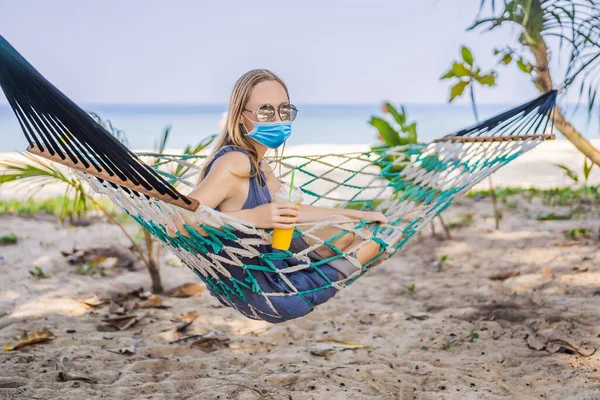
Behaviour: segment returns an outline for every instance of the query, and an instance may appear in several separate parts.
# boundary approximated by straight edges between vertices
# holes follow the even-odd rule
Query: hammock
[[[284,157],[281,162],[283,178],[295,170],[296,179],[309,204],[383,212],[389,222],[384,227],[364,221],[341,222],[335,219],[296,227],[293,244],[305,238],[309,246],[293,245],[290,251],[279,251],[270,247],[272,233],[203,206],[182,194],[194,187],[204,157],[196,155],[175,155],[131,152],[92,118],[45,79],[0,35],[0,84],[29,144],[27,151],[71,168],[98,193],[104,194],[168,247],[205,282],[210,292],[224,304],[235,308],[250,318],[279,322],[303,316],[335,295],[337,291],[352,283],[375,265],[401,248],[424,226],[452,203],[453,199],[501,167],[542,142],[554,138],[552,116],[557,94],[553,91],[473,126],[426,144],[399,146],[355,153]],[[370,240],[380,244],[380,254],[363,266],[356,260],[355,251]],[[332,244],[338,237],[349,232],[365,240],[344,252]],[[326,241],[314,234],[325,226],[338,227],[342,233]],[[329,258],[317,257],[315,250],[321,246],[327,246],[335,254]],[[352,269],[342,274],[335,268],[336,262],[343,262]]]

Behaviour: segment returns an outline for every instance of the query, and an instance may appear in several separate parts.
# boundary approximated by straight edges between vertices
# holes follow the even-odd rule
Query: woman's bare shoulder
[[[217,159],[211,168],[211,173],[213,170],[221,172],[228,172],[234,175],[248,175],[250,172],[250,161],[247,155],[243,153],[235,151],[235,152],[232,151],[223,155]]]
[[[187,195],[197,200],[202,204],[215,209],[221,206],[222,203],[236,194],[246,185],[248,180],[245,176],[247,176],[250,169],[250,162],[245,154],[237,152],[230,152],[219,157],[214,162],[205,178]]]

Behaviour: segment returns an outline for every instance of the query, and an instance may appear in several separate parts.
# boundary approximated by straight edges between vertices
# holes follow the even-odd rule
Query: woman
[[[199,178],[199,184],[188,196],[196,199],[203,205],[218,210],[222,213],[245,221],[258,228],[290,228],[299,223],[309,223],[321,220],[334,220],[338,224],[357,219],[386,224],[386,219],[381,213],[352,210],[323,208],[313,206],[271,202],[272,195],[282,185],[263,158],[267,150],[279,148],[291,134],[291,124],[297,113],[296,107],[291,104],[287,87],[281,79],[268,70],[258,69],[247,72],[235,84],[230,100],[227,118],[223,131]],[[297,290],[302,291],[324,286],[328,287],[305,295],[277,296],[268,299],[243,286],[223,288],[208,287],[225,305],[234,306],[251,318],[259,318],[275,322],[302,316],[335,295],[336,290],[313,268],[306,268],[286,275]],[[295,293],[294,288],[281,280],[279,274],[272,272],[254,271],[253,277],[264,292]],[[336,259],[318,267],[332,281],[342,280],[356,270],[356,266],[344,259]],[[360,247],[353,255],[362,266],[381,254],[380,244],[374,242],[368,242]],[[345,253],[357,246],[362,239],[349,232],[330,242]],[[335,254],[328,246],[322,246],[308,254],[313,261],[320,261]],[[326,241],[342,232],[338,227],[327,227],[316,232],[316,236]],[[298,252],[314,244],[301,238],[295,238],[289,251]],[[273,260],[270,266],[279,269],[298,264],[298,260],[290,258],[286,260]],[[230,271],[234,277],[245,278],[237,266]],[[244,264],[257,264],[264,260],[245,260]],[[270,247],[259,251],[266,253],[278,252]]]

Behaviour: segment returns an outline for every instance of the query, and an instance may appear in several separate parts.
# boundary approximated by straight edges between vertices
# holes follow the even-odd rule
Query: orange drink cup
[[[294,228],[285,229],[275,228],[273,229],[272,246],[275,249],[286,251],[290,247],[294,231]],[[302,191],[298,188],[294,187],[290,194],[289,187],[282,186],[274,195],[273,202],[293,202],[299,206],[302,203],[303,199]]]

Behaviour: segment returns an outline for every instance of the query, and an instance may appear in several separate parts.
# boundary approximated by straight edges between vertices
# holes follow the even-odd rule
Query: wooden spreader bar
[[[65,166],[94,176],[128,189],[174,205],[190,211],[196,211],[200,204],[197,200],[185,197],[181,194],[179,199],[175,199],[166,194],[162,194],[153,189],[149,190],[140,185],[136,185],[129,181],[124,181],[115,175],[111,176],[105,171],[98,171],[95,167],[86,168],[81,161],[75,165],[69,158],[63,160],[58,154],[52,155],[48,150],[41,150],[36,146],[28,146],[27,149],[28,152]],[[192,203],[188,204],[182,199],[187,199]]]
[[[555,134],[534,134],[532,135],[497,136],[485,137],[484,136],[478,137],[448,136],[436,139],[434,142],[445,142],[449,141],[454,142],[499,142],[514,141],[535,139],[548,140],[555,140]]]

